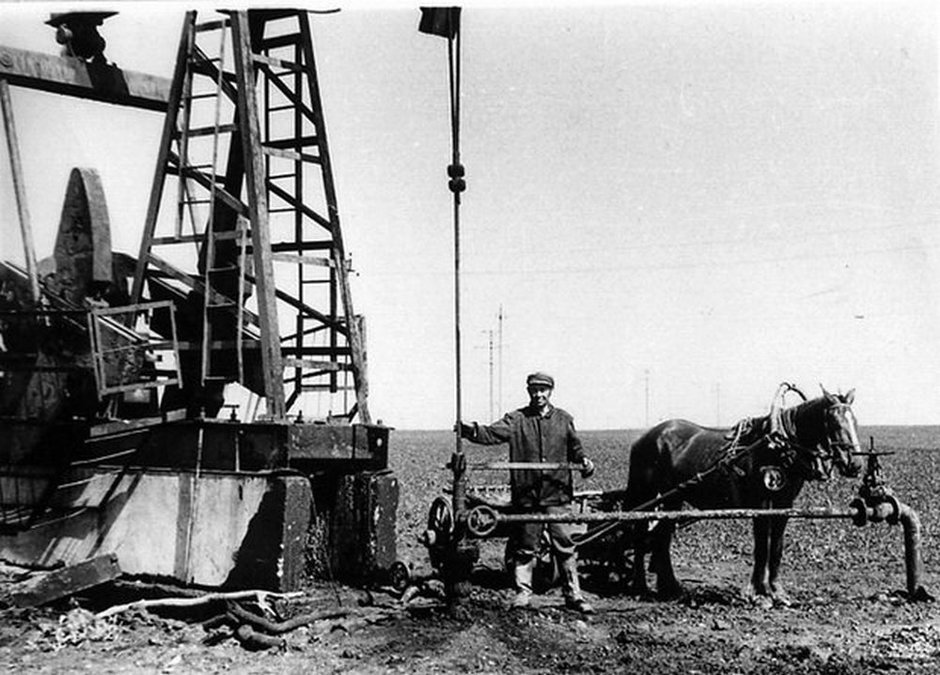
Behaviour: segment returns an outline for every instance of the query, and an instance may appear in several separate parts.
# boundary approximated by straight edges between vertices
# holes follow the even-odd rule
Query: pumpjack
[[[389,428],[370,420],[363,318],[354,312],[308,13],[297,9],[186,13],[171,79],[121,70],[107,61],[98,28],[112,13],[74,12],[50,18],[65,56],[53,56],[0,46],[0,91],[26,256],[26,265],[0,264],[0,558],[40,566],[73,565],[104,555],[115,556],[123,574],[161,577],[206,587],[295,589],[309,577],[328,574],[357,583],[408,573],[396,559],[397,478],[388,470]],[[53,256],[38,261],[34,253],[9,91],[11,85],[155,111],[165,118],[137,257],[112,251],[110,225],[101,179],[93,168],[75,168],[70,176]]]

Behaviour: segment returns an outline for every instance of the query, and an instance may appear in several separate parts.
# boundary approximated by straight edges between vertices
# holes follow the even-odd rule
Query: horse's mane
[[[818,397],[813,399],[802,401],[797,404],[779,411],[779,418],[783,427],[782,432],[794,436],[799,422],[812,425],[822,424],[822,413],[829,403],[826,397]],[[725,438],[735,441],[735,445],[748,444],[752,443],[770,431],[773,426],[771,422],[771,413],[763,415],[747,417],[740,420],[725,432]]]
[[[797,437],[797,429],[804,429],[808,427],[818,430],[824,425],[823,412],[829,407],[830,401],[823,396],[801,402],[794,406],[783,409],[780,413],[780,420],[783,427],[782,431],[788,436]]]
[[[733,445],[750,444],[766,433],[769,426],[769,415],[763,416],[747,417],[740,420],[728,430],[724,437],[733,442]]]

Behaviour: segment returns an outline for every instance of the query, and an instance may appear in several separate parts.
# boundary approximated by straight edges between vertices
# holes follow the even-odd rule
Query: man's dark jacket
[[[544,416],[540,416],[538,409],[528,406],[508,413],[501,419],[491,425],[473,425],[469,440],[483,445],[509,444],[511,462],[581,463],[584,458],[582,444],[576,433],[572,416],[560,408],[549,407]],[[526,508],[566,504],[571,501],[573,492],[571,471],[562,469],[549,471],[535,470],[511,470],[512,502],[514,506]]]

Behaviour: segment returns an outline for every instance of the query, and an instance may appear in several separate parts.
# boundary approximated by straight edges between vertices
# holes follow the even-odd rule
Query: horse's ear
[[[836,401],[836,397],[829,393],[824,386],[820,383],[819,385],[825,398],[831,403]]]
[[[851,406],[854,401],[855,389],[853,388],[846,393],[843,397],[844,402]]]

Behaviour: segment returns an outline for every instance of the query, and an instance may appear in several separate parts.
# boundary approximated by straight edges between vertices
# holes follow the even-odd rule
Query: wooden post
[[[308,92],[311,110],[314,117],[324,184],[324,191],[328,212],[329,228],[332,238],[331,256],[336,274],[336,281],[343,308],[352,364],[352,372],[356,397],[356,404],[360,421],[365,424],[372,423],[368,405],[368,379],[366,367],[365,341],[360,329],[360,324],[355,313],[348,279],[346,257],[338,208],[338,203],[333,179],[328,141],[319,89],[315,73],[315,58],[309,24],[306,16],[300,16],[304,62],[311,72],[308,82]]]
[[[171,146],[176,129],[177,119],[183,87],[183,77],[187,66],[188,52],[196,14],[192,11],[186,13],[176,59],[174,76],[169,90],[167,109],[156,161],[156,168],[149,198],[148,206],[131,294],[131,302],[136,304],[141,301],[146,273],[150,260],[150,255],[164,188],[164,180]],[[185,180],[181,174],[180,181]]]
[[[246,183],[253,253],[256,275],[256,289],[261,332],[261,355],[265,394],[269,415],[276,419],[284,418],[286,411],[282,360],[277,313],[277,304],[268,215],[264,160],[255,85],[255,75],[247,10],[231,12],[236,81],[238,89],[237,104],[238,119],[241,125],[242,148],[246,172]]]
[[[21,235],[24,249],[26,269],[29,279],[32,298],[35,303],[39,302],[40,292],[35,251],[26,194],[23,169],[20,155],[8,82],[5,78],[0,78],[0,102],[6,135]]]

